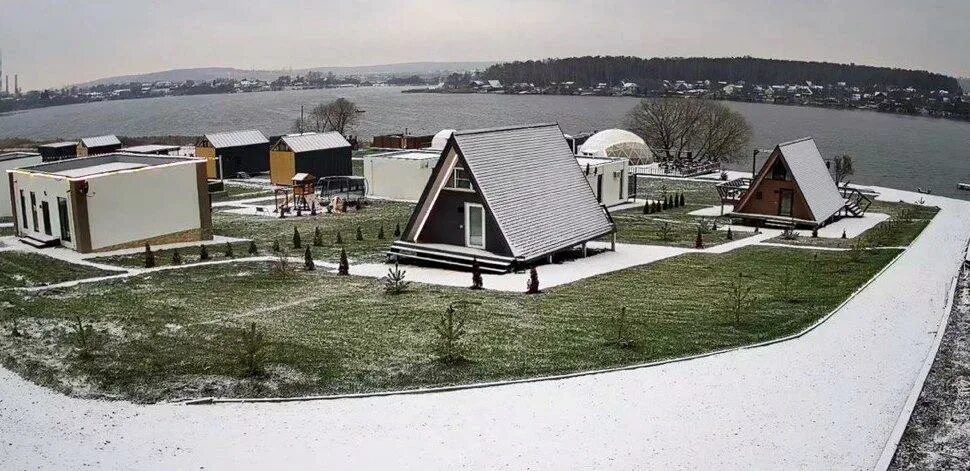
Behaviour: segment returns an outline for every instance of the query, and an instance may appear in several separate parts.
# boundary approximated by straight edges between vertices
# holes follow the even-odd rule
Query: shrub
[[[694,246],[695,249],[703,249],[704,245],[703,241],[702,234],[699,230],[696,236]]]
[[[686,205],[685,196],[683,192],[681,192],[679,198],[679,206],[683,207]]]
[[[474,258],[472,268],[472,284],[470,289],[474,290],[478,290],[483,289],[483,281],[480,264],[477,259]]]
[[[314,247],[319,247],[323,246],[323,236],[319,226],[315,226],[313,237],[312,243]]]
[[[279,241],[278,240],[274,240],[272,246],[272,252],[277,253],[281,252],[281,245]]]
[[[785,228],[782,233],[781,238],[787,240],[797,240],[799,237],[799,233],[792,228]]]
[[[750,301],[751,293],[753,287],[749,285],[745,282],[743,274],[739,272],[738,275],[730,285],[728,291],[729,304],[728,309],[733,315],[735,324],[740,324],[742,314],[747,308]]]
[[[383,240],[385,239],[385,235],[383,225],[380,225],[379,230],[377,235],[377,239],[379,240]]]
[[[294,227],[294,232],[292,238],[292,244],[293,248],[297,249],[301,248],[302,244],[301,237],[299,231],[297,227]]]
[[[539,283],[538,274],[536,268],[532,267],[529,273],[529,278],[527,282],[527,287],[526,294],[537,294],[541,292]]]
[[[258,248],[256,242],[252,239],[249,244],[248,251],[249,255],[258,255]]]
[[[398,295],[404,293],[410,283],[405,280],[406,271],[401,270],[397,262],[395,262],[394,268],[389,268],[388,273],[384,280],[385,292],[391,295]]]
[[[265,341],[263,333],[258,330],[255,322],[251,322],[249,328],[243,332],[241,340],[240,362],[245,376],[250,377],[256,377],[264,374],[267,354],[267,345]]]
[[[396,238],[401,236],[401,228],[399,223],[396,223],[396,225],[394,233],[394,237],[396,237]]]
[[[630,330],[629,320],[627,316],[627,310],[626,306],[622,306],[616,315],[610,318],[612,335],[611,343],[620,348],[629,348],[634,346],[634,342]]]
[[[349,275],[349,262],[346,253],[345,249],[341,248],[340,258],[338,268],[338,274],[344,276]]]
[[[199,257],[200,261],[205,261],[210,259],[210,258],[207,247],[204,243],[199,246]]]
[[[814,238],[818,238],[818,227],[816,226],[817,227],[813,227],[811,237]]]
[[[176,249],[173,251],[171,263],[173,265],[181,265],[182,263],[182,259],[180,254],[178,250]]]
[[[288,254],[284,251],[280,250],[275,252],[276,255],[276,259],[272,266],[278,275],[285,276],[289,274],[289,259]]]
[[[343,242],[341,234],[339,230],[338,230],[336,234],[335,241],[336,244],[341,245],[343,244]]]
[[[671,233],[670,224],[667,222],[662,222],[658,227],[658,235],[662,241],[671,241]]]
[[[466,333],[464,316],[458,313],[456,308],[455,303],[451,303],[433,326],[436,333],[435,351],[439,360],[445,363],[455,363],[465,359],[464,350],[463,339]]]
[[[360,226],[357,226],[356,231],[356,240],[358,241],[362,241],[364,240],[362,230]]]
[[[642,209],[642,214],[650,214],[650,202],[648,199],[644,205]]]
[[[95,342],[95,331],[91,325],[84,325],[80,317],[81,316],[77,316],[72,335],[75,345],[75,350],[79,359],[84,360],[89,360],[93,358],[96,347]]]
[[[842,239],[846,239],[847,238],[847,234],[845,229],[844,229],[841,236]]]
[[[234,258],[234,254],[232,245],[228,242],[226,242],[224,252],[226,258]]]
[[[145,245],[144,260],[144,268],[154,268],[156,265],[155,257],[150,245],[146,243]]]
[[[308,245],[305,250],[304,257],[304,267],[307,271],[311,271],[315,270],[315,265],[311,251],[310,247]]]
[[[733,240],[733,235],[732,228],[729,227],[726,233],[726,239],[729,240]]]

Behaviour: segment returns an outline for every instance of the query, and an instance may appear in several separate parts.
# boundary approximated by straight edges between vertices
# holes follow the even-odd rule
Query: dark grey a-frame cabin
[[[557,123],[455,132],[449,140],[400,239],[391,247],[390,254],[400,259],[432,262],[458,268],[469,268],[476,260],[484,271],[502,272],[523,267],[561,252],[613,233],[616,229],[607,211],[599,205]]]

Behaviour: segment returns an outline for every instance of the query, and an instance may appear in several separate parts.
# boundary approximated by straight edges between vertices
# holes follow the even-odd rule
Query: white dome
[[[433,136],[432,141],[430,148],[438,150],[443,150],[447,144],[448,140],[455,131],[456,130],[450,129],[446,129],[440,131]]]
[[[636,165],[653,162],[653,154],[643,139],[631,132],[620,129],[608,129],[597,133],[587,139],[579,149],[580,154],[588,156],[626,158]]]

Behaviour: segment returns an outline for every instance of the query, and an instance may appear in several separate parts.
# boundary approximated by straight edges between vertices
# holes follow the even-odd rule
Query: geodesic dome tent
[[[653,154],[642,138],[631,132],[620,129],[608,129],[597,133],[587,139],[579,149],[579,155],[616,158],[625,158],[629,160],[631,165],[643,165],[654,161]]]
[[[450,129],[446,129],[440,131],[433,136],[431,145],[431,149],[439,150],[443,150],[447,144],[448,140],[455,131],[456,130]]]

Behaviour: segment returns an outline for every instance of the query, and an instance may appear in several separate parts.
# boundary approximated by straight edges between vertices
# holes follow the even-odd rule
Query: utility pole
[[[298,130],[300,134],[303,134],[304,130],[304,105],[301,105],[301,111],[299,123]]]

